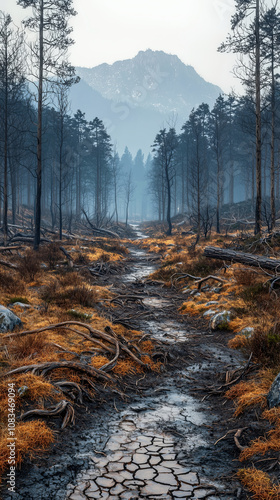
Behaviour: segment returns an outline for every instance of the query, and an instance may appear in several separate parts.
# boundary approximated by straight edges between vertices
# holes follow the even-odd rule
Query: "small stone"
[[[219,312],[216,310],[210,309],[208,310],[203,313],[203,317],[213,316]]]
[[[165,484],[171,486],[177,486],[178,484],[176,479],[173,474],[169,473],[160,473],[155,479],[156,482],[158,483]]]
[[[189,472],[191,473],[180,475],[178,475],[178,479],[184,483],[189,483],[187,484],[195,485],[199,484],[199,481],[197,473]]]
[[[99,477],[96,479],[96,483],[100,486],[102,487],[109,488],[113,487],[115,484],[115,483],[114,479],[110,476],[111,477]]]
[[[246,338],[250,339],[254,333],[254,328],[252,327],[245,327],[247,328],[243,328],[239,333],[239,335],[244,335]]]
[[[269,391],[268,396],[267,394],[267,399],[269,407],[270,408],[276,407],[280,405],[280,373],[279,373],[274,380]]]
[[[205,307],[209,307],[210,306],[219,304],[219,302],[217,301],[210,301],[206,303],[205,306]]]
[[[224,330],[228,328],[229,324],[230,321],[232,317],[232,313],[229,311],[225,310],[215,315],[214,315],[210,322],[210,327],[212,331],[219,330]]]

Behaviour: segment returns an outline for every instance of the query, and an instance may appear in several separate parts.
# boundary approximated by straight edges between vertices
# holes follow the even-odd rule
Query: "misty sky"
[[[241,87],[237,79],[233,76],[232,71],[236,57],[232,54],[221,54],[217,52],[217,48],[230,30],[230,18],[234,11],[235,0],[74,0],[74,6],[78,14],[72,22],[74,28],[73,37],[76,43],[71,49],[71,63],[77,66],[93,67],[104,62],[111,63],[115,61],[133,57],[142,49],[162,50],[168,53],[175,54],[186,64],[191,64],[201,76],[212,83],[219,85],[226,92],[230,92],[232,88],[240,92]],[[16,0],[0,0],[0,10],[10,13],[16,24],[27,15],[27,11],[17,6]]]

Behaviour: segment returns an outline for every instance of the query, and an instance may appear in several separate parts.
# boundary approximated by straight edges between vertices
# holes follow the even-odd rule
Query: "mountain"
[[[121,153],[126,144],[134,155],[140,147],[147,154],[159,130],[175,120],[177,129],[186,121],[192,108],[197,106],[203,102],[208,103],[211,107],[222,90],[217,86],[205,81],[195,70],[192,66],[186,65],[175,55],[171,55],[161,51],[154,51],[150,50],[141,51],[132,59],[118,61],[111,65],[105,63],[92,68],[77,67],[76,71],[81,79],[80,84],[74,86],[71,91],[72,108],[75,113],[78,108],[86,112],[87,119],[92,119],[97,116],[104,121],[113,142],[117,142],[118,149]]]

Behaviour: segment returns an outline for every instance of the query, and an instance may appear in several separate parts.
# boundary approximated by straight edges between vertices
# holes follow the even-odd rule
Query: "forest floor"
[[[247,392],[252,401],[252,379],[256,381],[259,368],[256,362],[248,361],[250,350],[242,338],[242,352],[229,348],[228,343],[239,337],[233,332],[253,321],[244,305],[238,321],[235,317],[230,328],[211,331],[208,318],[201,315],[214,306],[229,307],[229,301],[237,300],[233,288],[232,274],[227,270],[223,294],[215,282],[198,293],[195,284],[188,286],[173,286],[172,280],[179,276],[184,265],[184,250],[175,239],[143,239],[139,230],[137,239],[123,241],[129,252],[121,251],[122,258],[107,256],[102,249],[103,272],[95,265],[95,277],[90,276],[91,290],[95,293],[94,306],[78,304],[79,321],[86,321],[100,331],[108,331],[108,326],[137,353],[145,351],[146,368],[137,365],[133,360],[121,357],[111,373],[116,382],[96,385],[90,401],[75,403],[75,424],[58,431],[62,416],[47,417],[48,424],[57,436],[49,451],[38,456],[40,440],[30,451],[27,447],[24,461],[16,475],[16,493],[10,494],[3,470],[2,500],[44,499],[73,500],[97,498],[119,499],[156,498],[169,499],[184,498],[233,499],[250,498],[249,490],[243,488],[237,477],[241,478],[258,500],[278,500],[277,487],[267,480],[266,469],[258,471],[256,463],[246,462],[247,469],[254,478],[255,490],[244,478],[244,462],[240,463],[240,449],[262,436],[270,429],[268,422],[262,418],[260,409],[245,402],[246,412],[236,411],[236,404],[226,392],[248,382]],[[51,276],[38,278],[23,291],[32,307],[20,313],[20,306],[15,306],[27,330],[73,319],[73,309],[65,310],[65,292],[61,312],[53,302],[62,296],[53,271]],[[16,347],[8,344],[9,357],[2,361],[2,368],[13,368],[48,359],[46,355],[34,353],[34,346],[26,346],[34,355],[20,359],[15,354]],[[27,401],[18,401],[21,413],[31,405],[35,374],[19,375],[30,378],[14,379],[18,387],[31,386]],[[73,349],[73,337],[69,345],[55,332],[51,339],[53,344]],[[269,455],[267,465],[275,464],[271,474],[278,474],[277,457]],[[104,366],[104,356],[95,355],[91,364],[96,367]],[[188,265],[195,266],[197,257],[186,247]],[[39,394],[42,408],[48,407],[45,402],[52,394],[43,391]],[[87,247],[79,250],[79,262],[85,266]],[[244,286],[236,283],[239,273],[235,270],[234,286]],[[72,382],[81,383],[76,374],[72,374]],[[66,292],[68,277],[63,283],[59,283]],[[260,391],[254,392],[261,406]],[[215,274],[222,276],[216,262]],[[272,373],[269,378],[266,373],[266,384],[271,383]],[[38,422],[37,416],[33,413],[31,422]],[[205,262],[199,257],[201,271]],[[236,391],[235,400],[244,393]],[[15,339],[19,343],[29,336]],[[38,337],[35,349],[40,349]],[[77,321],[77,303],[74,312]],[[51,358],[56,360],[56,350]],[[34,427],[33,432],[43,431]],[[78,352],[82,356],[84,346]]]

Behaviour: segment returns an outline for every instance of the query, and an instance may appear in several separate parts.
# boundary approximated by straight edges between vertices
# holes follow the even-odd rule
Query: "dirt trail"
[[[140,290],[144,297],[142,303],[136,304],[133,313],[138,327],[162,343],[163,348],[168,353],[169,365],[161,374],[148,374],[136,383],[128,394],[130,399],[125,403],[120,400],[104,400],[104,404],[90,410],[91,414],[84,414],[86,428],[81,428],[75,432],[66,430],[60,443],[55,447],[51,456],[40,460],[37,465],[25,466],[17,481],[17,494],[11,497],[4,494],[3,500],[40,500],[53,499],[57,500],[118,499],[187,499],[230,500],[247,498],[239,483],[233,479],[238,455],[232,437],[214,445],[216,440],[237,424],[230,420],[232,409],[213,398],[202,401],[203,394],[195,391],[199,385],[216,383],[218,375],[245,362],[226,347],[225,334],[200,330],[177,313],[177,303],[172,290],[160,289],[155,285],[145,286],[142,280],[151,273],[154,267],[145,251],[134,247],[128,259],[129,269],[120,281],[114,283],[113,290],[117,293],[135,293]]]

